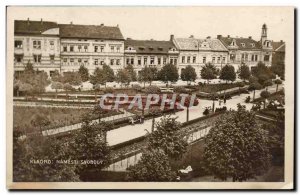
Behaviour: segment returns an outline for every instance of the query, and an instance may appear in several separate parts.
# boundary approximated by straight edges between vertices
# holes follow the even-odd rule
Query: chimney
[[[222,37],[222,35],[217,35],[217,39],[221,39]]]
[[[280,40],[280,43],[283,43],[283,40]]]
[[[211,36],[207,36],[206,40],[207,39],[211,39]]]
[[[73,25],[73,22],[71,20],[70,24]]]
[[[119,27],[119,24],[117,24],[117,27]]]
[[[227,35],[227,38],[230,38],[230,35]]]
[[[247,37],[251,40],[252,38],[252,36]]]
[[[43,19],[41,17],[41,23],[43,26]]]
[[[104,26],[104,22],[103,24],[102,22],[100,26]]]
[[[194,35],[190,35],[189,39],[190,38],[194,38]]]
[[[170,41],[173,41],[174,39],[174,35],[172,35],[174,34],[170,35]]]
[[[27,25],[29,25],[30,21],[29,17],[28,19],[27,17]]]

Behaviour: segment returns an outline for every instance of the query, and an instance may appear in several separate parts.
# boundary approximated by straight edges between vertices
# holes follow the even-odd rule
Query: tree
[[[238,110],[228,112],[219,119],[213,126],[206,137],[205,144],[204,158],[205,166],[210,173],[215,177],[224,181],[231,177],[233,182],[238,181],[245,181],[263,173],[269,167],[270,157],[267,143],[268,141],[265,131],[261,128],[256,119],[254,112],[247,111],[245,107],[238,104]]]
[[[127,178],[129,181],[150,182],[157,181],[155,182],[171,181],[175,181],[176,177],[176,172],[171,170],[171,168],[168,157],[164,152],[163,150],[157,149],[155,150],[149,150],[144,152],[139,162],[135,165],[128,168],[128,171]]]
[[[187,83],[194,81],[192,82],[194,82],[197,76],[197,75],[194,68],[190,65],[187,66],[187,67],[181,70],[181,78],[183,81],[187,81]]]
[[[187,118],[186,122],[190,121],[189,120],[189,108],[192,106],[197,106],[199,103],[197,99],[195,98],[191,104],[192,99],[191,96],[187,96],[185,99],[184,105],[183,106],[187,108]]]
[[[259,83],[254,81],[255,82],[251,82],[249,86],[249,90],[253,90],[254,91],[253,94],[253,102],[255,98],[255,91],[262,88],[262,87]]]
[[[162,68],[158,73],[158,78],[162,81],[168,85],[169,82],[174,82],[178,81],[178,77],[179,77],[178,71],[175,65],[169,64],[167,64],[162,67]]]
[[[42,129],[47,126],[50,125],[50,121],[46,115],[39,114],[35,114],[37,115],[34,115],[32,121],[31,119],[31,124],[34,126],[38,126],[40,130],[41,134],[42,133]]]
[[[177,122],[176,118],[172,118],[169,116],[164,116],[164,117],[160,119],[160,121],[156,123],[156,130],[149,135],[148,147],[150,151],[152,149],[157,149],[159,148],[163,150],[168,157],[175,159],[180,159],[183,154],[186,150],[188,144],[186,138],[184,138],[184,133],[180,131],[181,123]]]
[[[87,68],[83,65],[81,65],[78,71],[78,72],[80,76],[82,81],[85,82],[89,80],[89,73]]]
[[[121,88],[123,84],[128,85],[129,85],[130,81],[131,83],[131,78],[127,70],[123,69],[122,69],[117,72],[116,81],[119,83],[121,83]]]
[[[268,90],[268,86],[272,86],[273,82],[272,84],[272,80],[266,80],[263,84],[264,87],[266,87],[266,92]]]
[[[127,69],[128,74],[129,74],[131,82],[132,81],[136,81],[137,80],[137,76],[132,64],[130,64],[126,66],[125,69],[126,71]]]
[[[65,83],[70,83],[68,84],[73,85],[77,86],[82,84],[82,82],[81,75],[77,72],[65,72],[63,73],[62,82]]]
[[[75,89],[72,87],[73,86],[68,83],[65,83],[63,86],[63,88],[66,92],[66,96],[68,99],[68,93],[69,91],[73,91]]]
[[[144,82],[144,88],[145,86],[146,81],[147,83],[148,81],[150,85],[151,85],[153,81],[157,79],[158,75],[158,71],[156,67],[151,67],[145,66],[140,72],[139,76],[139,80],[143,82]]]
[[[111,67],[105,64],[104,63],[102,70],[103,68],[103,75],[105,75],[105,85],[106,83],[107,82],[112,82],[116,79],[115,78],[114,72]],[[106,85],[105,86],[106,88]]]
[[[257,78],[259,83],[262,85],[264,85],[264,82],[273,78],[275,78],[275,75],[274,74],[269,67],[268,67],[262,62],[258,62],[257,66],[253,67],[251,71],[253,76]]]
[[[56,97],[57,99],[57,93],[59,89],[63,89],[64,85],[62,83],[58,82],[53,82],[51,86],[52,89],[55,89],[56,93],[55,99]]]
[[[216,79],[217,77],[218,72],[215,66],[211,63],[207,63],[201,70],[201,77],[202,79],[206,79],[209,84],[209,81],[212,79]]]
[[[249,67],[243,63],[239,68],[238,72],[239,78],[245,81],[245,80],[249,80],[249,79],[251,75]]]
[[[265,110],[266,106],[265,103],[266,105],[266,100],[270,95],[271,94],[267,91],[262,91],[260,94],[260,95],[264,100],[264,108]]]
[[[79,176],[82,181],[90,181],[92,175],[100,172],[104,168],[108,166],[110,162],[110,150],[105,139],[105,134],[107,130],[107,126],[104,122],[98,123],[90,121],[90,116],[83,117],[82,126],[80,130],[74,132],[74,138],[69,142],[70,148],[70,156],[74,159],[81,161],[89,160],[93,160],[98,163],[90,164],[92,163],[82,164],[76,164],[76,172]]]
[[[280,61],[280,62],[273,64],[272,62],[271,70],[276,74],[283,80],[285,79],[285,63],[284,61]]]
[[[14,132],[13,140],[13,181],[16,182],[76,182],[80,181],[79,178],[75,172],[75,166],[72,164],[59,163],[56,161],[66,160],[71,158],[68,155],[68,147],[66,142],[60,140],[55,137],[36,136],[28,137],[25,140],[19,139],[20,134]],[[50,160],[52,163],[31,163],[29,162],[34,159],[39,160]]]
[[[274,81],[276,85],[276,91],[277,93],[278,89],[279,84],[282,84],[282,81],[279,79],[277,79]]]
[[[90,83],[92,83],[95,87],[95,85],[99,85],[100,88],[100,85],[106,85],[106,83],[108,79],[107,78],[107,74],[106,76],[104,70],[99,68],[98,66],[94,71],[93,75],[90,76]]]
[[[226,83],[229,81],[235,81],[236,79],[236,74],[233,66],[232,65],[228,65],[228,64],[224,66],[223,67],[221,70],[220,76],[219,78],[226,81]]]
[[[29,61],[28,61],[24,69],[25,74],[26,73],[33,74],[35,73],[32,63]]]

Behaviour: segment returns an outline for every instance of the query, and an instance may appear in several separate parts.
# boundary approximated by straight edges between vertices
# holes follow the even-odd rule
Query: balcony
[[[19,48],[15,47],[14,49],[14,53],[17,54],[24,54],[24,49],[23,48]]]

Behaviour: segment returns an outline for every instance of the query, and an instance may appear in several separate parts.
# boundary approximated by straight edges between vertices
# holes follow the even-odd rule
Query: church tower
[[[265,44],[265,42],[267,39],[267,25],[265,24],[263,24],[262,28],[261,39],[261,43],[264,44]]]

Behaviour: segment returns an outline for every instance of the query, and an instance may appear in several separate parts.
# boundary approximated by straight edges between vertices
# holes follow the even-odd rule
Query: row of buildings
[[[225,36],[218,35],[217,38],[208,37],[200,39],[193,36],[186,38],[178,38],[171,35],[168,41],[124,39],[119,26],[91,25],[59,24],[55,22],[43,21],[33,21],[29,20],[16,20],[14,24],[14,65],[15,75],[23,71],[27,63],[32,63],[34,68],[46,72],[51,76],[55,70],[62,72],[77,71],[81,65],[87,67],[90,73],[105,64],[110,66],[116,72],[129,64],[132,64],[137,73],[145,66],[156,67],[159,69],[167,63],[177,65],[179,72],[189,64],[194,67],[199,77],[201,69],[205,64],[210,62],[220,69],[224,65],[229,63],[237,69],[242,62],[251,67],[256,65],[260,61],[264,62],[269,67],[272,63],[272,58],[277,63],[284,61],[285,42],[274,42],[267,39],[267,27],[265,23],[262,27],[261,38],[258,42],[251,37],[245,38]],[[280,57],[276,54],[280,52]]]

